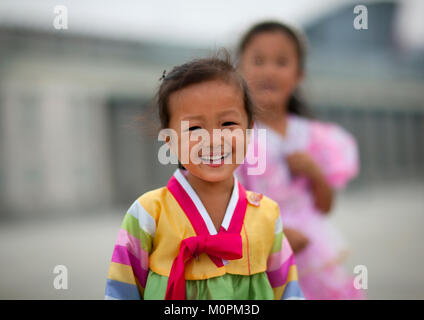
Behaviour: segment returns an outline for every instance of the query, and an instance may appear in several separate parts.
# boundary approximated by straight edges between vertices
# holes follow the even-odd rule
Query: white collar
[[[192,200],[203,219],[208,229],[210,235],[214,235],[218,233],[213,223],[209,214],[198,196],[180,169],[178,169],[174,172],[174,176]],[[229,226],[235,210],[237,203],[239,199],[239,194],[238,181],[235,175],[233,173],[234,180],[234,184],[232,194],[225,213],[224,218],[221,225],[227,231]]]

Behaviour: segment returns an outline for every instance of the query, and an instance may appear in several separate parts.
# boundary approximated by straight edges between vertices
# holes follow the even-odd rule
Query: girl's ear
[[[172,154],[174,154],[176,157],[178,154],[178,139],[177,141],[173,141],[176,140],[171,138],[173,137],[168,136],[165,141],[165,142],[170,150]]]
[[[161,141],[165,141],[165,143],[174,155],[178,155],[178,136],[176,132],[172,129],[168,128],[164,129],[162,129],[159,134],[160,135],[160,139]]]

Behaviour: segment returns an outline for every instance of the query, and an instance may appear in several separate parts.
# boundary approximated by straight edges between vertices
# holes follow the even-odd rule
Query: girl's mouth
[[[218,167],[224,164],[224,160],[229,157],[232,153],[233,152],[228,152],[223,155],[219,154],[215,155],[208,155],[200,156],[200,159],[203,161],[201,162],[211,167]]]
[[[269,91],[274,91],[278,89],[278,88],[274,83],[270,82],[263,82],[259,83],[258,87],[260,90]]]

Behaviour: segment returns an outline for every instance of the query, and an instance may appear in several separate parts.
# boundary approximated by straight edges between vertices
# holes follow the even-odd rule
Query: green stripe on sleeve
[[[284,236],[283,232],[278,232],[280,233],[275,234],[273,245],[271,251],[271,253],[274,253],[280,251],[282,247],[282,241],[284,237]]]
[[[125,230],[130,234],[140,240],[140,245],[142,249],[148,252],[150,252],[152,247],[152,237],[145,231],[141,228],[140,228],[138,219],[136,218],[132,215],[128,213],[125,216],[121,225],[121,228]]]

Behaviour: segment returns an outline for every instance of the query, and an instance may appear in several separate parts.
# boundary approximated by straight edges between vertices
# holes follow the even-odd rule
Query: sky
[[[15,25],[51,31],[56,31],[53,26],[53,21],[55,17],[54,8],[58,5],[65,5],[68,11],[68,33],[87,34],[102,37],[139,40],[152,40],[158,42],[164,41],[185,44],[197,43],[201,45],[225,45],[231,43],[233,39],[238,39],[243,32],[255,22],[265,19],[276,19],[300,27],[309,21],[346,4],[364,4],[381,0],[298,0],[294,1],[290,0],[0,0],[0,25]],[[403,4],[398,29],[406,45],[424,46],[424,20],[422,16],[424,9],[424,0],[398,0]]]
[[[258,1],[240,0],[140,0],[136,1],[130,0],[111,1],[99,0],[28,0],[1,0],[0,5],[0,24],[25,26],[39,28],[53,31],[53,20],[55,16],[53,10],[56,5],[65,5],[68,10],[68,32],[93,34],[103,36],[136,39],[148,39],[180,42],[219,43],[227,41],[236,33],[240,33],[253,23],[262,19],[276,19],[299,25],[311,18],[318,16],[343,2],[339,0],[299,0],[295,1],[281,0],[262,0]]]

